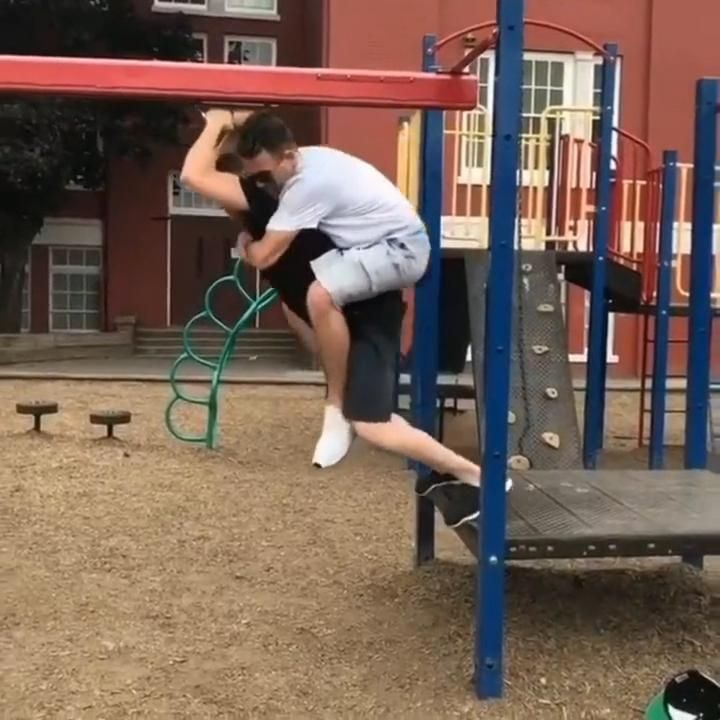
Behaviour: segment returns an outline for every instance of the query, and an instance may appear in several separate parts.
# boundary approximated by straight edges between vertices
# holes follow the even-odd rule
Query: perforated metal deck
[[[532,471],[514,474],[515,485],[508,497],[507,559],[664,556],[681,555],[720,555],[720,477],[708,471],[659,471],[561,470],[557,471]],[[472,552],[476,554],[477,528],[467,527],[457,533]],[[440,509],[447,500],[440,489],[433,494],[433,500]]]

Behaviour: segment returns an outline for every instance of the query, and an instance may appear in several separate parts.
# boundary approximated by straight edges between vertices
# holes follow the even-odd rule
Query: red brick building
[[[103,192],[70,191],[62,218],[51,218],[32,249],[26,322],[33,331],[106,329],[120,315],[135,315],[140,325],[154,327],[182,324],[199,309],[206,286],[229,268],[233,229],[219,211],[179,186],[175,175],[182,161],[183,149],[159,152],[150,168],[142,172],[130,162],[117,162]],[[199,60],[287,65],[401,69],[419,69],[421,38],[427,31],[443,35],[494,16],[495,0],[362,0],[137,0],[145,12],[187,12],[197,33]],[[670,0],[528,0],[527,16],[569,26],[600,43],[617,42],[620,47],[617,124],[649,144],[655,163],[664,148],[678,148],[685,163],[692,161],[694,86],[698,76],[719,74],[720,56],[714,29],[720,19],[720,6],[712,0],[696,0],[690,10]],[[524,94],[526,133],[536,133],[549,106],[589,108],[598,103],[599,57],[578,41],[543,29],[527,28]],[[287,110],[301,142],[325,142],[369,159],[395,180],[398,122],[404,113],[390,110],[294,108]],[[482,201],[488,145],[480,136],[457,155],[448,152],[446,202],[447,238],[467,232],[468,216],[483,225]],[[619,317],[614,322],[612,357],[616,373],[637,374],[641,332],[637,317]],[[490,84],[494,59],[491,51],[476,65],[482,114],[490,118],[493,99]],[[571,302],[571,353],[580,362],[584,354],[582,297]],[[487,135],[485,120],[472,115],[447,120],[471,128]],[[687,210],[679,210],[677,250],[687,249]],[[460,184],[473,197],[471,210],[460,210]],[[267,327],[283,321],[272,310],[260,320]],[[449,47],[447,57],[458,56],[462,44]],[[684,280],[680,277],[677,292],[681,301]]]

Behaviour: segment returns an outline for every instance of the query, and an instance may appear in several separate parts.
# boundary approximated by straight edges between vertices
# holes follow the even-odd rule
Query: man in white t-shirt
[[[339,150],[327,147],[298,147],[289,129],[278,115],[265,111],[251,114],[239,128],[240,138],[237,152],[242,162],[244,174],[278,197],[278,208],[268,224],[266,234],[261,241],[246,245],[246,260],[260,270],[272,265],[286,250],[301,229],[316,228],[327,234],[337,247],[311,263],[316,279],[308,292],[307,303],[319,355],[327,378],[328,392],[322,433],[315,452],[314,463],[323,467],[335,464],[348,452],[352,439],[351,425],[342,413],[350,339],[342,308],[350,303],[374,297],[388,291],[411,287],[421,279],[428,267],[430,244],[424,225],[411,203],[389,179],[369,163]]]
[[[400,289],[421,277],[428,255],[427,240],[414,212],[381,174],[358,159],[323,148],[297,148],[284,124],[272,116],[261,116],[241,130],[253,130],[236,142],[241,119],[219,108],[206,113],[206,125],[187,154],[181,174],[181,182],[224,207],[232,217],[253,216],[252,242],[244,245],[245,256],[279,290],[294,329],[306,331],[317,346],[317,331],[306,323],[311,318],[305,300],[315,286],[313,311],[316,318],[326,312],[324,292],[331,296],[331,310],[343,303],[340,323],[330,311],[326,339],[333,351],[346,342],[345,355],[337,360],[342,373],[348,365],[347,380],[336,377],[331,396],[328,376],[328,399],[336,402],[326,411],[324,430],[315,452],[316,464],[327,465],[341,460],[351,443],[350,422],[357,435],[371,444],[428,466],[433,471],[416,478],[415,493],[435,500],[442,496],[447,504],[438,506],[448,526],[457,528],[478,518],[480,467],[446,447],[430,435],[414,427],[395,413],[394,392],[404,308]],[[219,168],[220,154],[231,153],[234,164],[236,147],[244,160],[247,178]],[[266,190],[275,196],[268,208]],[[288,207],[304,216],[288,215]],[[368,242],[360,244],[361,229]],[[341,250],[325,252],[334,245]]]

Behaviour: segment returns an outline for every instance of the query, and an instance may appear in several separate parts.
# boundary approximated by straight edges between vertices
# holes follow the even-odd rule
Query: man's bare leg
[[[342,408],[347,371],[347,366],[350,343],[350,336],[346,320],[341,310],[337,308],[328,292],[315,280],[308,292],[308,312],[312,323],[319,356],[327,377],[328,385],[328,403],[338,408]]]
[[[319,358],[325,373],[327,384],[327,394],[322,431],[313,456],[313,464],[319,467],[326,467],[336,464],[347,454],[353,439],[352,426],[345,418],[342,411],[346,380],[350,338],[346,320],[343,314],[335,305],[329,294],[316,280],[308,291],[308,311],[312,324]]]

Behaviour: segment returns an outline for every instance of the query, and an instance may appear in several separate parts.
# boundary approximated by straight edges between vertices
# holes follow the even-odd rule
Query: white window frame
[[[193,32],[192,36],[194,39],[202,41],[202,45],[203,47],[202,52],[203,54],[202,61],[195,61],[197,62],[208,63],[208,34],[203,32]]]
[[[268,43],[272,49],[272,61],[270,65],[261,67],[272,67],[277,65],[277,38],[265,36],[241,35],[229,34],[224,36],[223,45],[223,63],[227,63],[228,59],[230,43],[237,42],[253,42]]]
[[[104,253],[101,246],[84,244],[76,245],[57,244],[50,246],[48,262],[48,327],[50,332],[57,332],[77,334],[90,334],[100,332],[102,328],[103,309],[101,304],[103,291],[101,286],[103,274]],[[95,329],[55,328],[53,322],[54,312],[74,313],[69,309],[55,309],[53,303],[53,279],[56,274],[65,274],[74,270],[76,274],[97,275],[100,281],[99,302],[97,313],[99,327]],[[100,257],[100,264],[96,266],[84,265],[80,266],[66,265],[55,265],[53,261],[53,250],[64,250],[68,252],[75,250],[80,251],[93,250],[98,252]],[[75,311],[77,315],[83,311]]]
[[[228,15],[235,15],[245,17],[258,17],[274,19],[278,17],[278,0],[273,0],[273,4],[271,9],[253,8],[243,8],[231,7],[230,4],[233,0],[225,0],[224,4],[225,10]]]
[[[247,19],[276,22],[281,19],[278,10],[278,0],[274,0],[273,9],[231,7],[228,0],[205,0],[201,3],[191,4],[174,0],[152,0],[151,7],[153,12],[164,13],[182,13],[188,15],[198,15],[212,17]]]
[[[563,53],[559,52],[525,52],[523,59],[528,60],[552,62],[562,62],[565,66],[563,81],[563,105],[579,107],[592,107],[594,98],[594,66],[602,64],[602,59],[597,55],[590,52]],[[487,142],[485,150],[484,166],[480,168],[469,168],[462,162],[455,182],[465,185],[488,185],[490,177],[491,161],[491,143]],[[496,56],[494,51],[489,51],[482,57],[487,57],[489,64],[488,73],[489,81],[487,93],[487,125],[491,126],[493,117],[494,101],[494,81]],[[618,58],[616,79],[613,126],[619,126],[622,72],[622,61]],[[533,177],[533,171],[522,170],[522,184],[526,186],[537,183],[537,177]],[[616,155],[618,140],[617,133],[613,133],[612,153]],[[458,121],[462,123],[465,114],[461,113]]]
[[[172,171],[168,174],[167,185],[167,199],[168,215],[174,216],[217,217],[228,217],[223,208],[216,203],[212,206],[208,207],[184,207],[175,205],[173,191],[175,182],[182,187],[180,180],[178,171]],[[186,190],[196,195],[193,191]]]
[[[208,4],[209,0],[205,0],[201,3],[193,2],[182,2],[178,0],[153,0],[153,10],[159,10],[177,12],[185,12],[189,14],[205,13],[208,9]]]

